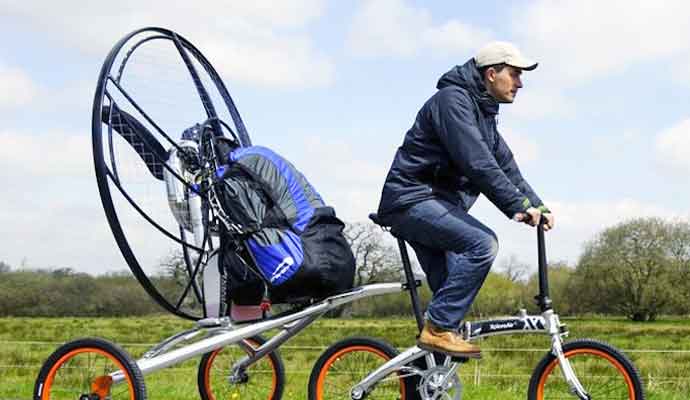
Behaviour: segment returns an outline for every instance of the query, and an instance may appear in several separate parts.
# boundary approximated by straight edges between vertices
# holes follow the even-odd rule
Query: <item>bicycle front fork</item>
[[[563,342],[560,322],[557,314],[554,313],[553,310],[546,310],[542,315],[545,321],[545,327],[551,337],[551,352],[558,360],[563,375],[568,385],[571,392],[581,400],[591,400],[590,396],[579,381],[569,361],[565,356],[563,349]]]

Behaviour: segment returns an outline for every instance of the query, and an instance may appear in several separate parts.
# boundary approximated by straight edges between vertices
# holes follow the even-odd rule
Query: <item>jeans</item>
[[[494,232],[470,215],[460,207],[439,199],[424,200],[405,210],[388,215],[386,219],[395,234],[409,242],[416,254],[422,268],[426,274],[433,296],[426,312],[426,318],[438,327],[448,330],[456,330],[468,311],[484,281],[497,254],[498,248],[498,241]]]

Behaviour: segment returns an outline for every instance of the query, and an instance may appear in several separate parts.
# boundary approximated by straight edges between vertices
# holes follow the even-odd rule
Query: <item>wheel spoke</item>
[[[101,339],[81,339],[63,345],[50,356],[41,369],[34,392],[36,398],[49,398],[53,400],[74,400],[83,395],[97,394],[102,398],[106,397],[112,400],[137,400],[145,398],[145,392],[142,375],[135,362],[125,352],[115,345]],[[113,390],[112,381],[109,374],[116,371],[122,371],[124,375],[124,381],[117,386],[117,390]]]
[[[245,344],[238,346],[229,346],[203,357],[199,369],[199,387],[203,400],[214,399],[218,400],[230,398],[247,399],[279,399],[282,392],[284,378],[282,366],[275,354],[270,353],[255,362],[242,371],[236,371],[235,366],[248,355],[249,347],[244,348]]]

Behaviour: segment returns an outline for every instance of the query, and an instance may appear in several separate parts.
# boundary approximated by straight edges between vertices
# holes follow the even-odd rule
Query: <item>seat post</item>
[[[424,320],[421,308],[419,297],[417,290],[418,284],[414,276],[408,254],[405,242],[402,238],[397,238],[399,248],[405,274],[406,280],[406,289],[410,291],[411,302],[419,331],[422,331],[424,324]]]

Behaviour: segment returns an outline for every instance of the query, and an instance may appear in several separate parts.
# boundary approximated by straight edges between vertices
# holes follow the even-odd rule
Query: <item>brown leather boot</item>
[[[479,347],[464,340],[457,332],[444,330],[434,325],[430,322],[426,321],[424,327],[417,340],[417,346],[424,350],[443,353],[454,357],[481,358],[481,353]]]

